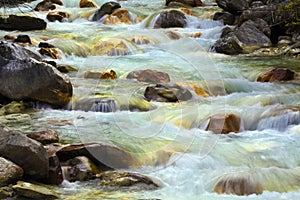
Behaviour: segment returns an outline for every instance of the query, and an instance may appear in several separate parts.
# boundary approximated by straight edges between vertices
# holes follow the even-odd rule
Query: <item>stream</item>
[[[224,26],[221,22],[211,20],[211,15],[220,9],[210,0],[203,1],[208,6],[189,9],[196,15],[188,17],[188,24],[186,28],[153,29],[153,21],[160,11],[165,9],[163,0],[134,0],[120,1],[122,8],[128,9],[137,23],[127,24],[104,24],[87,20],[97,8],[79,8],[79,0],[63,0],[64,6],[57,8],[71,13],[69,22],[48,22],[46,31],[24,32],[37,41],[47,38],[47,42],[60,49],[61,59],[54,60],[59,64],[71,66],[78,71],[68,73],[74,88],[73,99],[67,109],[52,109],[44,105],[36,105],[35,109],[25,112],[29,117],[14,121],[1,118],[1,122],[12,129],[28,132],[44,129],[52,129],[58,131],[61,143],[77,143],[102,142],[119,146],[127,150],[138,159],[141,164],[130,169],[150,177],[160,185],[160,189],[147,191],[123,190],[104,190],[96,180],[72,183],[65,181],[54,189],[62,194],[63,199],[205,199],[228,199],[232,200],[243,199],[263,200],[270,199],[300,199],[300,86],[299,79],[282,83],[266,83],[256,82],[258,75],[272,68],[286,67],[300,74],[299,60],[286,57],[251,56],[247,55],[231,56],[211,52],[210,47],[219,37]],[[175,103],[146,102],[142,96],[149,83],[126,79],[126,75],[132,70],[153,69],[168,73],[172,83],[184,83],[205,88],[209,97],[198,96],[194,91],[192,100]],[[220,177],[245,177],[259,182],[263,189],[262,193],[245,196],[218,194],[213,190]],[[219,113],[233,113],[241,117],[241,125],[239,133],[217,134],[205,130],[209,117]],[[108,97],[118,99],[113,112],[95,112],[75,109],[77,101],[94,98]],[[123,41],[127,49],[113,52],[109,55],[102,55],[101,50],[97,49],[98,42],[105,39],[110,40]],[[117,73],[118,79],[111,80],[84,79],[84,73],[88,70],[112,70]],[[122,109],[122,105],[130,104],[149,107],[149,111],[140,111],[133,109]],[[35,12],[27,11],[28,7],[24,7],[24,14],[46,19],[47,12]],[[17,31],[10,32],[0,31],[0,36],[25,34]],[[108,1],[94,0],[99,6]],[[33,8],[39,1],[28,4]],[[5,12],[20,12],[17,10],[11,9]],[[192,37],[200,31],[201,37]],[[178,39],[174,40],[170,35],[177,35]],[[139,41],[134,43],[132,37]]]

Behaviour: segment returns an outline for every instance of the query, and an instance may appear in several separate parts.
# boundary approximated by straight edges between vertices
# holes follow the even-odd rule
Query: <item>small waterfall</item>
[[[98,112],[102,112],[106,113],[111,112],[115,112],[117,109],[117,104],[115,100],[111,99],[103,99],[99,101],[94,101],[96,102],[92,105],[91,110],[91,111]]]

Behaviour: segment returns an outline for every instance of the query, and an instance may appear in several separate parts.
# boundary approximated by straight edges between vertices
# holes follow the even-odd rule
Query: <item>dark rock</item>
[[[107,171],[106,172],[100,173],[98,176],[100,180],[101,185],[105,186],[116,187],[137,187],[137,189],[155,189],[159,187],[159,185],[157,184],[152,180],[148,177],[137,173],[129,172],[108,171]]]
[[[249,7],[249,4],[247,0],[216,0],[216,2],[218,6],[226,11],[230,12],[231,14],[236,15],[240,14],[246,9]]]
[[[43,20],[38,18],[27,16],[23,16],[9,15],[9,17],[8,18],[4,18],[0,17],[0,29],[3,30],[12,31],[16,30],[21,31],[43,30],[46,29],[47,25],[47,23]]]
[[[201,0],[166,0],[166,1],[165,5],[168,6],[169,6],[170,3],[174,3],[174,2],[183,4],[184,5],[190,6],[193,7],[204,6],[204,5]]]
[[[211,131],[217,134],[226,134],[231,132],[235,132],[235,133],[239,132],[240,128],[241,121],[240,117],[234,114],[217,114],[212,116],[211,115],[208,126],[206,128],[207,131]]]
[[[37,5],[34,9],[36,11],[47,11],[56,9],[56,5],[61,5],[62,7],[63,3],[61,0],[45,0],[43,1],[38,4]]]
[[[14,196],[14,192],[12,188],[13,187],[7,186],[3,187],[0,187],[0,199],[9,199]]]
[[[236,17],[230,13],[228,12],[216,12],[214,15],[213,20],[217,20],[221,21],[226,25],[233,25],[235,21]]]
[[[77,102],[74,102],[71,109],[74,110],[92,111],[97,112],[105,112],[105,113],[109,112],[113,112],[117,111],[118,108],[116,100],[111,98],[84,98],[86,99],[82,99]]]
[[[68,12],[64,11],[52,11],[54,12],[49,12],[46,17],[48,21],[53,22],[57,21],[62,22],[67,22],[70,16],[70,14]]]
[[[55,68],[43,62],[39,62],[32,58],[27,58],[34,54],[24,48],[16,44],[12,44],[5,42],[0,42],[0,87],[0,93],[4,96],[14,100],[26,100],[26,99],[42,101],[57,106],[64,106],[69,102],[72,95],[72,85],[70,82],[68,77],[62,74]]]
[[[59,142],[58,133],[54,130],[43,130],[41,131],[32,132],[28,134],[27,133],[27,138],[28,137],[37,141],[45,145],[46,144],[54,143]]]
[[[170,78],[168,74],[167,73],[156,70],[153,70],[148,69],[144,70],[139,70],[133,71],[128,74],[126,78],[129,79],[136,79],[139,81],[153,83],[166,83],[170,82]]]
[[[184,13],[178,10],[166,10],[162,12],[161,12],[157,18],[154,25],[154,28],[174,28],[176,27],[183,28],[186,26],[187,22],[186,20],[187,20]]]
[[[27,43],[32,44],[30,37],[27,35],[18,35],[16,39],[15,38],[14,42],[23,43]]]
[[[290,69],[284,68],[274,68],[264,73],[258,77],[257,81],[260,82],[267,82],[282,81],[286,81],[293,80],[295,75],[295,72],[291,71]]]
[[[65,162],[67,163],[63,167],[66,180],[71,181],[69,182],[80,181],[87,181],[96,178],[96,173],[97,175],[100,171],[97,167],[89,158],[83,156],[79,156]]]
[[[0,187],[5,186],[9,184],[13,183],[21,179],[23,175],[23,169],[17,165],[10,161],[4,158],[0,157]]]
[[[40,42],[38,46],[38,47],[43,48],[55,48],[55,46],[46,42]]]
[[[56,154],[54,153],[50,154],[49,155],[49,168],[48,177],[44,182],[48,184],[58,185],[62,183],[63,181],[63,175],[61,165],[59,160]]]
[[[253,8],[257,7],[264,6],[264,3],[261,1],[255,1],[251,2],[251,3],[250,7]]]
[[[39,51],[40,54],[43,55],[47,56],[53,59],[60,59],[61,57],[57,49],[55,48],[41,48]]]
[[[28,182],[18,181],[17,185],[14,185],[13,188],[17,195],[19,196],[28,198],[32,200],[38,200],[45,199],[50,200],[59,199],[59,195],[45,186],[31,183]]]
[[[117,78],[117,74],[116,73],[114,70],[107,70],[103,71],[97,70],[89,70],[84,73],[84,78],[99,79],[103,79],[107,80],[111,79],[115,79]]]
[[[98,143],[90,143],[88,144],[74,144],[66,146],[60,149],[57,153],[57,155],[61,161],[66,161],[75,157],[80,156],[84,156],[88,158],[99,167],[100,170],[115,169],[128,168],[132,166],[136,165],[136,160],[130,153],[125,150],[113,145]]]
[[[228,175],[218,179],[216,184],[214,187],[214,191],[219,194],[225,194],[244,195],[257,194],[261,194],[263,191],[262,186],[258,183],[259,182],[250,176],[252,175],[242,176],[234,176]]]
[[[79,4],[80,8],[87,8],[94,7],[98,7],[98,6],[94,1],[90,0],[80,0]]]
[[[234,55],[239,54],[243,52],[242,44],[233,32],[230,32],[223,37],[216,41],[212,48],[214,50],[219,53],[222,53],[230,55]]]
[[[121,8],[121,5],[119,3],[115,2],[108,2],[106,3],[105,3],[101,6],[99,10],[96,11],[92,18],[92,21],[97,21],[101,19],[104,15],[109,15],[113,13],[116,9]]]
[[[154,86],[148,86],[145,91],[144,95],[147,100],[150,101],[167,102],[171,102],[186,101],[192,98],[192,96],[191,92],[187,89],[183,87],[176,85],[172,86],[170,85],[166,85],[158,84]]]
[[[8,159],[20,166],[24,171],[24,175],[36,180],[40,179],[44,179],[48,177],[48,173],[49,167],[48,157],[47,153],[42,144],[38,142],[27,137],[23,134],[19,132],[15,131],[9,131],[5,130],[2,126],[0,129],[0,156]]]

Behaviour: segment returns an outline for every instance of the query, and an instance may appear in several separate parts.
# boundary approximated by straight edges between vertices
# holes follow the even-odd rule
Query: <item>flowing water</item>
[[[46,31],[25,32],[37,41],[44,39],[60,49],[62,58],[57,63],[74,67],[79,71],[69,73],[74,89],[74,98],[68,110],[54,110],[44,105],[37,105],[35,110],[28,112],[20,119],[6,117],[4,123],[9,127],[27,132],[46,128],[58,130],[62,143],[86,142],[102,142],[114,144],[126,149],[139,159],[140,165],[131,169],[151,177],[161,185],[161,189],[148,191],[104,191],[97,181],[69,183],[65,182],[57,189],[65,199],[245,199],[241,196],[218,194],[214,192],[214,187],[220,178],[241,176],[259,182],[263,189],[262,194],[248,196],[247,199],[300,199],[300,193],[300,114],[299,110],[300,90],[299,81],[284,83],[265,83],[255,82],[259,74],[273,67],[287,67],[300,73],[299,60],[280,57],[268,57],[228,56],[210,52],[210,46],[219,38],[223,23],[210,20],[211,15],[218,9],[209,1],[204,2],[210,6],[191,9],[197,16],[188,16],[188,26],[183,29],[153,29],[153,22],[159,12],[164,9],[164,0],[135,0],[119,1],[122,6],[130,11],[133,21],[139,20],[131,25],[119,24],[111,25],[88,21],[89,17],[97,9],[80,9],[77,0],[64,0],[64,6],[59,8],[71,13],[71,22],[49,22]],[[139,69],[156,69],[169,73],[172,83],[178,82],[198,86],[206,89],[210,96],[202,97],[194,93],[191,101],[176,103],[168,103],[146,102],[143,98],[143,93],[148,84],[125,79],[127,73]],[[242,126],[239,134],[216,135],[204,130],[210,115],[227,112],[237,114],[242,120]],[[111,70],[115,70],[119,78],[115,80],[95,80],[82,78],[86,70]],[[127,48],[110,52],[105,56],[99,47],[99,41],[120,41]],[[91,109],[76,109],[76,103],[82,101],[88,104],[90,98],[96,98],[100,100],[91,105]],[[45,19],[47,13],[26,12],[27,15],[34,15]],[[140,108],[148,108],[149,111],[139,112],[135,109],[128,109],[130,104]],[[19,32],[10,32],[0,31],[0,36],[21,34]],[[97,5],[101,5],[107,1],[96,0]],[[199,32],[203,33],[199,37],[190,37]],[[29,6],[34,6],[38,2],[32,2]]]

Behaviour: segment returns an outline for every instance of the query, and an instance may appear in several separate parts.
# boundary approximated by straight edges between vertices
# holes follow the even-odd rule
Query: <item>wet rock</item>
[[[60,0],[45,0],[43,1],[38,4],[37,5],[34,9],[36,11],[47,11],[56,9],[57,5],[58,5],[62,6],[63,4],[64,3]]]
[[[9,199],[9,198],[14,196],[14,194],[13,190],[10,186],[6,186],[4,187],[0,187],[0,199]]]
[[[0,157],[0,187],[5,186],[9,184],[13,183],[21,179],[23,175],[23,169],[17,165],[10,161],[4,158]]]
[[[262,186],[255,180],[256,179],[251,177],[251,174],[250,174],[246,176],[235,176],[227,175],[218,179],[217,182],[214,187],[214,191],[219,194],[225,194],[244,195],[257,194],[261,194],[263,191]]]
[[[100,180],[100,184],[104,186],[117,187],[136,187],[136,189],[144,190],[147,189],[155,189],[159,187],[159,185],[157,184],[152,180],[148,177],[137,173],[129,172],[110,171],[106,171],[99,174],[98,176]]]
[[[105,112],[105,113],[109,112],[113,112],[117,111],[118,107],[118,104],[116,100],[111,98],[85,98],[73,103],[71,109],[74,110],[92,111],[97,112]]]
[[[17,114],[25,110],[26,108],[26,107],[25,103],[21,102],[13,101],[8,104],[7,104],[0,108],[0,114],[2,115]]]
[[[134,36],[131,38],[129,40],[134,43],[138,45],[148,44],[152,42],[151,41],[150,38],[140,35],[142,36]]]
[[[0,62],[1,66],[0,71],[1,71],[0,78],[0,93],[4,96],[13,100],[35,100],[44,102],[58,106],[63,106],[68,103],[72,95],[72,85],[68,77],[62,74],[55,68],[47,64],[28,57],[32,57],[33,53],[29,53],[26,49],[16,44],[12,44],[5,42],[0,42]]]
[[[205,97],[209,97],[210,95],[202,88],[197,85],[197,84],[185,82],[176,82],[175,85],[186,88],[191,91],[194,91],[198,96]]]
[[[46,17],[48,21],[53,22],[57,21],[62,22],[67,22],[69,19],[70,15],[71,14],[65,11],[52,11],[54,12],[49,12]]]
[[[67,65],[57,65],[56,69],[62,73],[77,72],[78,70],[71,66]]]
[[[267,82],[282,81],[286,81],[293,80],[295,75],[295,72],[290,70],[291,69],[283,68],[274,68],[260,75],[257,80],[259,82]]]
[[[102,23],[105,24],[132,24],[136,22],[132,17],[128,10],[124,8],[120,8],[118,9],[117,9],[111,14],[106,17]]]
[[[226,25],[233,25],[236,19],[236,17],[230,13],[228,12],[216,12],[214,15],[213,20],[217,20],[221,21]]]
[[[55,48],[44,48],[44,47],[39,50],[39,51],[41,55],[44,55],[54,59],[61,59],[61,57],[57,49]]]
[[[74,144],[68,145],[64,147],[57,152],[57,155],[61,161],[66,161],[75,157],[80,156],[84,156],[88,158],[99,167],[100,170],[128,168],[132,166],[136,165],[136,159],[127,151],[116,146],[100,143],[89,143],[87,144]]]
[[[201,0],[166,0],[165,5],[168,6],[169,6],[170,3],[181,3],[181,4],[193,7],[204,6],[204,5]]]
[[[55,46],[46,42],[40,42],[38,46],[38,47],[43,48],[55,48]]]
[[[128,74],[126,78],[129,79],[136,79],[139,81],[153,83],[166,83],[170,82],[170,78],[168,74],[164,72],[156,70],[147,69],[145,70],[139,70],[133,71]]]
[[[49,200],[54,199],[59,199],[59,195],[55,193],[55,192],[44,186],[31,183],[28,182],[18,181],[17,185],[14,185],[13,188],[17,195],[23,197],[25,197],[31,199],[38,199],[36,200],[45,199]]]
[[[166,85],[158,84],[154,86],[148,86],[145,91],[144,95],[147,100],[150,101],[167,102],[171,102],[186,101],[192,98],[192,96],[191,92],[187,89],[177,85]]]
[[[93,70],[89,70],[84,73],[84,78],[99,79],[106,79],[104,80],[112,79],[116,79],[117,77],[117,75],[115,71],[114,70],[104,71]]]
[[[220,113],[222,114],[217,114],[210,117],[209,123],[205,130],[207,131],[211,131],[217,134],[227,134],[231,132],[237,133],[240,129],[241,120],[240,117],[234,114],[226,114]]]
[[[24,171],[24,175],[36,180],[41,179],[47,178],[48,174],[49,166],[48,157],[47,153],[42,144],[38,142],[27,137],[23,134],[19,132],[15,131],[8,131],[2,127],[0,129],[0,155],[10,160],[20,166]]]
[[[132,53],[132,49],[136,48],[135,47],[132,43],[126,40],[117,38],[103,38],[92,47],[91,51],[91,55],[95,55],[93,56],[100,55],[115,56],[119,56],[128,55]]]
[[[95,1],[89,0],[80,0],[79,4],[80,8],[85,8],[98,7],[97,3],[93,2]]]
[[[96,178],[96,173],[97,175],[100,171],[97,167],[89,158],[83,156],[79,156],[67,161],[64,167],[63,166],[65,176],[67,180],[71,182],[78,181],[85,181],[90,180]]]
[[[243,52],[242,43],[241,43],[233,32],[227,34],[223,37],[216,41],[212,48],[214,50],[219,53],[222,53],[230,55],[235,55],[239,54]]]
[[[178,10],[166,10],[162,12],[161,12],[157,18],[154,24],[154,28],[173,28],[177,27],[180,28],[184,28],[187,24],[186,18],[184,13]]]
[[[105,3],[100,7],[100,9],[96,11],[92,18],[92,21],[97,21],[101,19],[104,15],[109,15],[113,13],[116,9],[121,8],[121,5],[119,3],[115,2],[111,2],[113,1]]]
[[[43,181],[48,184],[57,185],[61,184],[63,181],[63,175],[61,165],[59,160],[55,152],[50,152],[47,150],[48,151],[49,159],[49,167],[48,178],[44,180]]]
[[[16,39],[15,38],[14,42],[22,43],[25,43],[32,44],[30,37],[27,35],[18,35]]]
[[[44,130],[40,131],[32,132],[28,134],[27,133],[27,138],[28,137],[37,141],[45,145],[46,144],[54,143],[59,142],[59,140],[58,133],[54,130]]]
[[[247,0],[216,0],[217,5],[221,8],[230,13],[234,15],[236,15],[240,14],[249,7],[249,4]]]
[[[46,29],[47,25],[47,23],[43,20],[38,18],[27,16],[23,16],[9,15],[9,17],[8,18],[4,18],[0,17],[0,29],[3,30],[12,31],[16,30],[21,31],[43,30]]]

